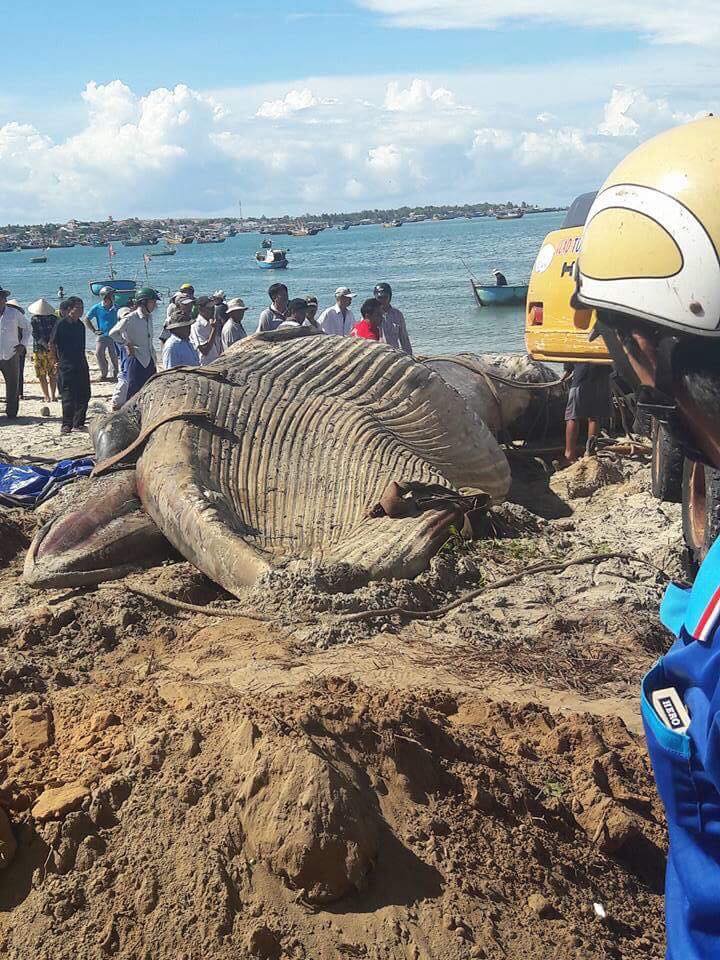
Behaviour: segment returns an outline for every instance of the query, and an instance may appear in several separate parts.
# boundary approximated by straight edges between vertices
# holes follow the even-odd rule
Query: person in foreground
[[[107,381],[109,368],[112,367],[112,379],[116,380],[118,375],[118,351],[115,343],[110,336],[110,331],[118,321],[118,312],[114,299],[114,290],[106,286],[100,290],[101,302],[93,306],[86,315],[86,321],[90,329],[96,337],[96,348],[95,353],[102,381]]]
[[[6,415],[8,419],[14,419],[18,412],[20,392],[20,357],[24,349],[21,332],[25,327],[26,322],[23,313],[8,303],[9,290],[2,289],[0,284],[0,371],[4,377],[6,392]]]
[[[360,311],[362,319],[355,324],[351,332],[352,337],[376,341],[380,341],[380,336],[382,320],[382,315],[379,302],[373,298],[369,298],[363,302]]]
[[[610,368],[606,365],[587,363],[566,364],[566,372],[571,378],[565,414],[566,432],[564,463],[569,465],[578,459],[578,445],[581,422],[587,422],[587,444],[590,449],[599,434],[601,420],[610,420],[612,413],[612,404],[610,384]]]
[[[221,337],[223,349],[226,350],[234,343],[247,337],[247,333],[243,325],[243,321],[247,308],[241,298],[237,297],[229,300],[226,305],[226,319],[222,328]]]
[[[179,309],[164,323],[169,335],[163,346],[162,355],[162,365],[164,369],[170,369],[182,366],[200,366],[200,357],[196,348],[190,341],[192,323],[189,317],[184,316]]]
[[[618,373],[637,390],[648,411],[664,422],[690,459],[720,470],[720,191],[720,118],[709,117],[668,131],[640,146],[615,169],[598,194],[588,216],[576,270],[576,305],[597,308],[597,332],[604,338]],[[642,684],[641,710],[656,782],[666,810],[669,838],[666,886],[667,957],[671,960],[716,960],[720,955],[720,540],[716,540],[705,557],[692,588],[671,584],[661,605],[660,618],[677,639],[669,651],[646,675]]]
[[[57,390],[57,367],[52,353],[50,349],[50,340],[58,318],[52,306],[47,300],[40,298],[29,305],[28,312],[31,318],[31,323],[33,346],[33,360],[34,368],[46,402],[55,402]]]
[[[60,304],[60,318],[55,325],[50,337],[50,348],[58,370],[58,380],[62,410],[61,434],[69,434],[74,429],[83,429],[91,394],[90,375],[86,354],[86,331],[82,319],[84,308],[83,300],[78,297],[71,297]]]
[[[156,361],[153,340],[153,328],[152,315],[160,299],[159,293],[151,287],[144,287],[136,295],[137,308],[119,320],[109,333],[112,339],[127,351],[126,365],[127,389],[126,400],[135,395],[156,371]]]
[[[412,348],[404,316],[402,312],[391,304],[393,292],[390,284],[386,282],[380,282],[375,287],[373,293],[375,299],[379,302],[382,314],[382,319],[380,337],[381,341],[396,349],[401,350],[412,357]]]

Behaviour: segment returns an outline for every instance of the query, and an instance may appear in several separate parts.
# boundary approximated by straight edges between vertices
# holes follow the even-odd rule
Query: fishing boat
[[[508,306],[525,304],[527,296],[528,284],[499,286],[495,285],[481,285],[476,280],[471,278],[471,284],[474,296],[479,306]]]
[[[41,257],[34,257],[30,259],[30,264],[42,264],[47,263],[47,259],[46,255]]]
[[[196,240],[197,244],[217,244],[225,242],[225,237],[221,237],[216,235],[211,235],[209,236],[198,236]]]
[[[11,252],[14,248],[13,244],[5,241],[1,241],[0,244],[0,252]]]
[[[523,210],[517,209],[518,210],[501,211],[496,214],[496,220],[514,220],[523,218],[524,214]]]
[[[167,256],[172,256],[176,255],[177,251],[172,248],[169,248],[157,251],[148,255],[152,258]]]
[[[346,222],[341,224],[337,225],[336,229],[341,231],[345,231],[349,230],[351,224]]]
[[[288,266],[287,254],[285,250],[272,248],[272,246],[266,247],[264,242],[263,244],[264,248],[256,253],[255,258],[257,265],[263,269],[286,269]]]
[[[290,230],[289,234],[294,237],[302,237],[315,236],[320,232],[320,228],[312,227],[302,225]]]
[[[403,220],[393,220],[391,221],[385,222],[382,224],[383,228],[397,228],[403,225]]]
[[[194,240],[194,236],[187,234],[188,235],[174,234],[175,235],[170,235],[165,238],[166,243],[173,245],[192,244]]]

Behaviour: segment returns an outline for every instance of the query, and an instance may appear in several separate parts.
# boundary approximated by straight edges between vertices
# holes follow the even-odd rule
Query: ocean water
[[[321,310],[334,302],[334,289],[344,284],[356,291],[355,310],[381,279],[393,284],[393,304],[404,312],[415,352],[433,354],[449,352],[520,352],[524,350],[524,307],[478,308],[472,293],[468,270],[481,282],[493,283],[492,268],[500,269],[511,283],[526,282],[544,236],[562,223],[563,213],[529,215],[515,222],[485,219],[426,222],[388,230],[379,226],[353,227],[349,231],[327,230],[312,238],[273,237],[275,247],[288,249],[289,269],[282,271],[261,270],[253,260],[262,238],[255,234],[240,235],[221,244],[177,246],[177,255],[153,260],[148,266],[150,283],[166,294],[185,282],[193,283],[198,294],[223,289],[228,297],[241,296],[249,307],[245,325],[250,332],[260,312],[267,304],[267,286],[277,280],[285,282],[292,296],[317,295]],[[30,264],[37,251],[18,251],[0,254],[0,284],[24,305],[42,296],[56,304],[57,286],[84,299],[87,310],[96,299],[89,292],[88,281],[107,277],[107,252],[104,248],[75,247],[47,251],[48,264]],[[144,281],[143,248],[115,245],[114,266],[118,277]],[[164,304],[158,309],[157,332],[161,327],[165,313]]]

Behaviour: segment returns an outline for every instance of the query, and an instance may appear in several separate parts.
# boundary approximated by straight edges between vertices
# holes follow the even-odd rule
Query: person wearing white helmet
[[[86,322],[96,338],[96,344],[95,353],[102,380],[117,379],[118,371],[118,351],[115,343],[109,334],[118,321],[118,311],[115,305],[115,292],[110,286],[104,286],[99,293],[101,301],[90,309],[86,316]],[[112,368],[113,376],[108,378],[109,364]]]
[[[709,493],[717,488],[720,465],[720,139],[720,118],[709,117],[672,129],[641,145],[617,166],[599,192],[589,212],[577,259],[575,304],[597,310],[596,332],[604,338],[618,374],[634,389],[642,408],[662,423],[685,457],[684,508],[693,555],[702,562],[692,587],[671,584],[662,603],[659,618],[678,639],[643,679],[641,708],[655,779],[666,810],[669,838],[666,886],[667,957],[671,960],[716,960],[720,955],[720,548],[717,501],[713,507]]]

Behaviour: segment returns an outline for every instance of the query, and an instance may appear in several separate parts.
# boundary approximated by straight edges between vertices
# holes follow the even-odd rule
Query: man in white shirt
[[[198,317],[191,326],[190,342],[196,349],[199,355],[201,366],[208,365],[217,359],[224,351],[221,337],[222,327],[219,319],[215,320],[215,305],[210,297],[202,296],[197,299]]]
[[[156,371],[156,358],[153,340],[153,328],[152,315],[160,299],[160,294],[152,288],[146,287],[140,290],[136,296],[137,309],[124,316],[109,332],[109,336],[126,350],[127,400],[136,394]]]
[[[335,293],[336,304],[328,308],[321,313],[317,321],[318,325],[325,334],[348,336],[356,322],[350,306],[355,294],[347,287],[338,287]]]
[[[23,312],[7,303],[10,292],[0,287],[0,371],[3,375],[6,391],[6,417],[13,420],[18,414],[20,382],[19,378],[20,370],[19,362],[21,353],[26,349],[22,342],[29,342],[31,335],[31,327]]]
[[[223,347],[226,351],[234,343],[242,339],[246,338],[248,334],[243,325],[243,319],[247,309],[242,298],[236,297],[228,301],[226,305],[226,319],[222,327],[221,338]],[[218,314],[216,304],[216,317],[221,321],[221,315]]]

